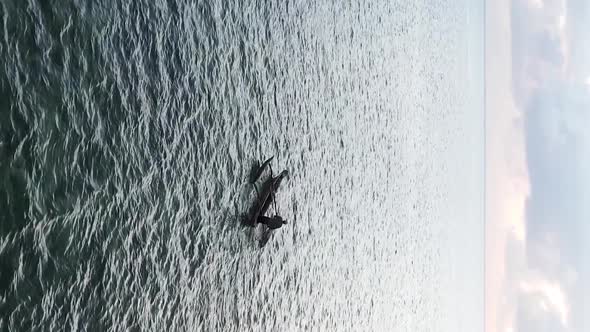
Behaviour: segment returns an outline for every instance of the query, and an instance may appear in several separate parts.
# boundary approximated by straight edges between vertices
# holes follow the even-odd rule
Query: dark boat
[[[257,201],[251,214],[251,217],[248,224],[255,227],[258,216],[263,215],[266,213],[272,202],[275,193],[278,188],[284,177],[288,175],[288,171],[284,170],[276,177],[267,180],[263,187],[263,189],[260,193]]]

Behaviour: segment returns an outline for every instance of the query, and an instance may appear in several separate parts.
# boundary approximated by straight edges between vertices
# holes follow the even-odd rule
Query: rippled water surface
[[[0,3],[0,330],[202,331],[328,331],[477,331],[482,324],[483,257],[483,122],[481,66],[481,8],[468,1],[163,1],[4,1]],[[276,210],[290,222],[273,233],[266,247],[258,248],[259,231],[240,224],[257,196],[247,179],[254,164],[273,155],[273,171],[290,170],[277,195]]]

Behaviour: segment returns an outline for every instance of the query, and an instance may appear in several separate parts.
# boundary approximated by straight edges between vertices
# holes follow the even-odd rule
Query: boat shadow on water
[[[268,243],[274,231],[264,224],[255,223],[258,216],[264,213],[271,201],[266,202],[274,181],[270,164],[274,157],[271,157],[261,164],[257,161],[253,162],[251,166],[247,184],[250,197],[254,197],[251,201],[250,206],[247,212],[240,215],[240,223],[247,228],[247,230],[257,243],[260,248],[264,247]],[[269,173],[264,171],[270,169]]]

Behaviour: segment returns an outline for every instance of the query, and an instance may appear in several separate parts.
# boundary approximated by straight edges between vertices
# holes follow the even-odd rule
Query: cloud
[[[590,134],[586,128],[590,123],[590,94],[583,83],[572,84],[562,83],[537,91],[526,109],[526,124],[525,128],[528,166],[531,185],[531,194],[527,208],[528,237],[533,240],[543,241],[546,233],[556,234],[553,241],[557,241],[567,259],[574,259],[584,248],[584,238],[589,234],[586,221],[590,215],[590,208],[585,199],[590,192],[590,176],[587,172],[590,165]]]
[[[526,150],[531,192],[527,204],[526,228],[527,232],[527,262],[530,269],[541,272],[545,279],[559,283],[564,290],[564,295],[572,305],[571,326],[574,330],[582,331],[582,327],[586,325],[586,316],[580,307],[588,296],[588,285],[583,282],[589,279],[587,258],[590,249],[586,243],[589,235],[590,205],[586,202],[590,194],[590,176],[587,172],[590,167],[590,137],[587,128],[590,123],[590,95],[583,82],[573,83],[565,81],[549,83],[534,93],[526,110]],[[531,327],[528,331],[537,331]]]
[[[548,79],[559,75],[566,63],[566,59],[569,55],[567,46],[566,29],[567,22],[566,13],[566,5],[561,1],[543,1],[541,6],[526,0],[512,0],[511,5],[512,57],[512,83],[513,95],[518,106],[522,107],[526,104],[531,93]]]
[[[523,332],[536,331],[588,331],[588,319],[583,306],[590,295],[590,287],[585,281],[590,279],[589,267],[586,259],[590,251],[587,240],[590,235],[590,172],[590,106],[590,90],[587,82],[590,72],[590,47],[586,41],[586,31],[590,31],[590,5],[587,1],[547,0],[543,1],[513,0],[511,6],[512,96],[523,117],[523,133],[525,140],[526,171],[529,183],[529,195],[526,199],[525,237],[511,235],[506,244],[506,272],[503,290],[506,306],[501,311],[499,327]]]
[[[516,331],[552,332],[567,331],[563,326],[558,316],[547,310],[546,298],[542,294],[536,293],[521,293],[518,302],[518,310],[517,315],[518,319],[516,323]]]

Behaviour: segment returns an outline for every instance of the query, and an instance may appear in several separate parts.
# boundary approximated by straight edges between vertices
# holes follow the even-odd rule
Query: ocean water
[[[483,324],[483,157],[482,4],[460,1],[248,1],[38,1],[3,0],[0,7],[0,331],[478,331]],[[275,174],[285,168],[291,173],[277,192],[276,212],[290,221],[259,248],[260,230],[241,225],[257,196],[248,178],[254,165],[272,155]]]

